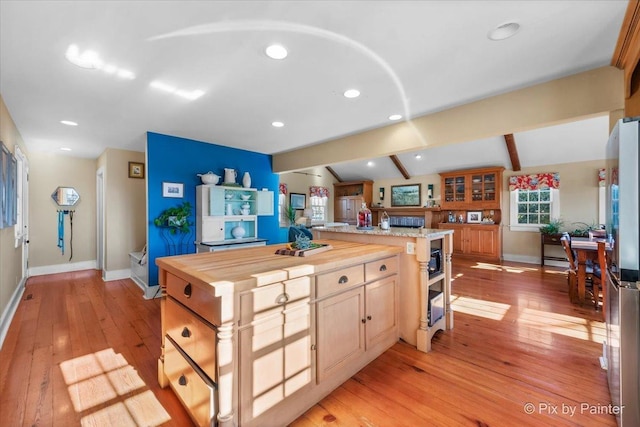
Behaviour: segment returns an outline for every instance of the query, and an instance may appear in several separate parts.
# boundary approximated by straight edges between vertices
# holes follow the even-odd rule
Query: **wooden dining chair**
[[[578,303],[578,266],[576,256],[571,247],[571,238],[568,233],[564,233],[560,240],[566,255],[567,261],[569,262],[568,279],[568,291],[571,303]],[[594,306],[598,311],[600,298],[599,299],[601,283],[599,269],[595,272],[592,264],[587,264],[585,272],[585,290],[591,294]]]
[[[607,283],[608,279],[607,278],[609,262],[610,261],[606,251],[606,244],[604,241],[600,241],[597,243],[598,263],[600,274],[600,287],[602,295],[602,311],[603,319],[606,320],[606,303]]]

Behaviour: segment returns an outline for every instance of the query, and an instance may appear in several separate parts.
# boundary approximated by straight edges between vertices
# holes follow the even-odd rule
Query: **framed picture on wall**
[[[184,198],[184,183],[164,182],[162,184],[162,196],[170,198]]]
[[[297,193],[290,193],[290,205],[293,209],[300,210],[304,210],[306,206],[306,196],[305,194]]]
[[[480,223],[482,219],[482,211],[468,211],[467,214],[467,222],[470,223]]]
[[[399,185],[391,186],[391,206],[421,206],[421,184],[413,184],[409,185]]]
[[[129,167],[129,172],[128,177],[131,178],[138,178],[143,179],[144,177],[144,163],[134,162],[130,162],[128,163]]]

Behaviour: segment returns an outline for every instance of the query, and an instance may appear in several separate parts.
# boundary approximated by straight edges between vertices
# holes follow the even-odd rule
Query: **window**
[[[327,221],[327,207],[329,192],[327,188],[318,186],[310,186],[309,189],[310,198],[311,216],[311,223],[322,223]]]
[[[559,173],[543,173],[541,174],[514,176],[509,178],[510,200],[510,230],[517,231],[538,231],[541,225],[549,224],[553,219],[558,219],[560,214],[559,203]]]

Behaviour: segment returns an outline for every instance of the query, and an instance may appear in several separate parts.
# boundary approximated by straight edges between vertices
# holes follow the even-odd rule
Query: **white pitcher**
[[[237,173],[235,169],[228,168],[224,168],[224,183],[228,183],[227,184],[231,183],[235,184],[236,183]]]

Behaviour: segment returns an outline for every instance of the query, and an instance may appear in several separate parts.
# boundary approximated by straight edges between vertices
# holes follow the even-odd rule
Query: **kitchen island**
[[[327,240],[313,241],[331,247],[307,257],[275,254],[276,250],[284,248],[284,244],[217,252],[158,258],[159,280],[163,295],[161,303],[162,347],[158,365],[158,381],[163,388],[170,385],[197,425],[244,426],[287,425],[394,344],[399,338],[399,288],[398,276],[400,248],[396,246]]]
[[[371,243],[398,246],[402,249],[398,274],[401,313],[400,314],[400,337],[425,353],[431,350],[431,339],[438,330],[453,329],[453,312],[450,305],[451,297],[451,255],[453,247],[453,230],[395,227],[385,230],[375,227],[371,230],[361,230],[353,226],[344,226],[340,227],[313,227],[312,232],[315,239],[330,239],[364,243]],[[429,303],[437,292],[442,292],[442,299],[436,300],[443,313],[441,318],[432,317],[431,313],[440,313]],[[439,250],[441,264],[437,265],[439,260],[432,258],[433,252],[437,255]]]

